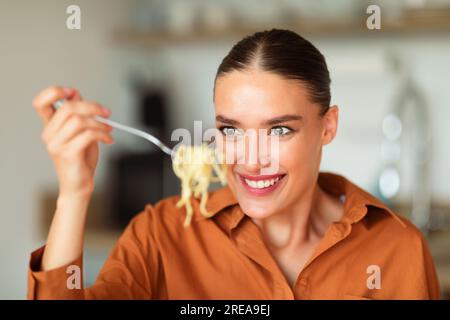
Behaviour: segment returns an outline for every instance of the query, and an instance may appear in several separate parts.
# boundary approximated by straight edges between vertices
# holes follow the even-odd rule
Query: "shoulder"
[[[332,175],[327,180],[338,182],[343,185],[344,192],[340,192],[340,194],[345,194],[346,199],[346,206],[349,221],[357,225],[361,225],[363,230],[361,233],[366,235],[371,239],[379,239],[383,241],[385,247],[389,247],[389,243],[397,246],[407,246],[411,248],[421,247],[424,240],[422,232],[412,223],[408,219],[394,211],[390,206],[383,201],[366,190],[360,187],[348,179],[337,175]]]
[[[186,216],[186,209],[184,206],[178,207],[177,205],[180,199],[180,195],[175,195],[164,198],[155,204],[147,204],[142,211],[133,218],[129,225],[140,226],[153,229],[155,234],[162,233],[174,233],[179,234],[186,230],[183,226]],[[224,209],[233,205],[237,204],[236,198],[228,186],[226,186],[208,192],[206,207],[207,212],[213,216]],[[200,221],[205,219],[200,212],[200,199],[191,196],[190,201],[192,207],[194,216],[191,221],[191,225],[195,225]]]
[[[422,232],[412,223],[407,219],[395,213],[390,213],[379,208],[371,207],[366,217],[361,223],[362,229],[366,229],[362,233],[361,241],[357,241],[363,250],[358,250],[357,259],[364,266],[377,265],[382,272],[386,288],[391,288],[391,293],[395,292],[397,297],[418,299],[437,299],[439,295],[439,285],[433,259],[426,239]]]
[[[401,261],[403,266],[418,267],[422,267],[422,265],[430,256],[426,240],[422,232],[412,223],[404,217],[391,211],[389,212],[382,208],[372,206],[368,206],[368,211],[364,219],[354,226],[357,231],[358,236],[368,251],[375,253],[378,258],[396,261],[397,263]]]
[[[132,227],[136,228],[149,230],[150,229],[154,230],[164,228],[169,228],[171,229],[177,226],[182,226],[185,213],[184,208],[178,208],[177,203],[180,199],[180,195],[174,195],[162,199],[155,204],[147,204],[130,222],[128,228]]]

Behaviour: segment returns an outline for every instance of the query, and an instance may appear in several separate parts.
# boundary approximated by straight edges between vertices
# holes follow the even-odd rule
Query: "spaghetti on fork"
[[[187,227],[190,225],[193,214],[193,210],[191,202],[191,195],[200,199],[200,213],[207,218],[212,215],[206,210],[206,205],[208,197],[208,189],[211,182],[219,182],[224,186],[226,183],[226,165],[220,161],[214,149],[207,146],[207,144],[203,144],[199,146],[189,146],[181,145],[176,152],[173,161],[173,170],[176,175],[181,181],[181,199],[176,203],[177,209],[185,205],[186,211],[186,216],[183,226]]]

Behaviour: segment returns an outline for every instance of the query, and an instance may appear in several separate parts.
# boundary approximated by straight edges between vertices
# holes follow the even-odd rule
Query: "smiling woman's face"
[[[244,213],[253,218],[261,219],[293,208],[307,193],[315,188],[320,165],[322,146],[330,142],[335,137],[337,122],[337,107],[330,108],[325,116],[319,117],[320,106],[310,101],[307,89],[298,81],[286,79],[273,73],[256,70],[236,71],[220,76],[216,82],[214,98],[216,117],[216,126],[220,131],[218,142],[227,153],[232,152],[233,163],[228,164],[227,178],[229,186],[235,195]],[[268,135],[278,137],[278,152],[272,150],[261,156],[258,161],[250,161],[248,156],[243,160],[238,148],[230,148],[230,142],[225,142],[224,137],[237,136],[250,129],[266,129]],[[261,172],[262,168],[270,166],[270,162],[274,162],[274,157],[278,157],[275,174],[267,175]],[[245,140],[245,152],[258,152],[254,145]]]

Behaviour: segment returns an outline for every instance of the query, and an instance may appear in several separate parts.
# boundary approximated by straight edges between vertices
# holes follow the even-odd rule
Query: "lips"
[[[266,195],[272,192],[279,187],[281,182],[286,175],[286,174],[262,175],[252,175],[238,174],[239,179],[246,190],[250,193],[254,195],[259,196]]]

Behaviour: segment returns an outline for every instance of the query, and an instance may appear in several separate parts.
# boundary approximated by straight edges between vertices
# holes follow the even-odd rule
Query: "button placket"
[[[307,286],[308,282],[306,277],[301,277],[299,282],[300,286],[304,287]]]
[[[308,278],[307,276],[301,276],[298,280],[294,287],[294,292],[296,300],[297,299],[308,299],[308,298],[310,295],[310,288]]]

